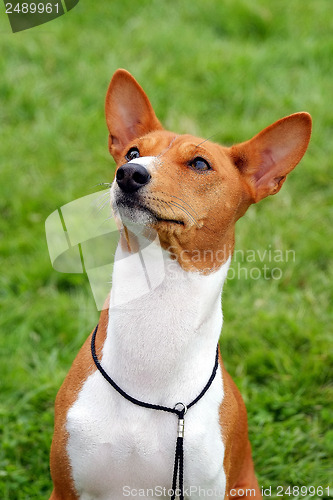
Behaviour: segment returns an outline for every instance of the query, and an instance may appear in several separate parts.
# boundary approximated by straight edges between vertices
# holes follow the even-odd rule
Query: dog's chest
[[[212,372],[217,343],[222,324],[221,303],[221,281],[227,270],[227,265],[220,272],[210,276],[191,275],[176,267],[167,273],[163,281],[156,289],[110,309],[108,328],[101,361],[103,367],[125,391],[140,400],[170,407],[181,401],[188,405],[201,392]],[[171,413],[139,407],[125,399],[109,385],[99,372],[95,372],[85,382],[67,417],[68,445],[67,449],[75,486],[80,495],[80,500],[120,500],[127,496],[155,499],[170,498],[177,434],[177,416]],[[223,469],[224,449],[219,421],[219,410],[223,397],[222,375],[219,369],[210,388],[201,400],[189,409],[185,417],[184,456],[184,476],[185,498],[200,498],[204,489],[209,490],[210,497],[224,499],[225,477]],[[132,289],[139,290],[141,277],[135,265],[122,259],[115,266],[110,302],[114,299],[114,291],[124,297],[129,297]]]
[[[138,407],[125,400],[108,385],[97,371],[87,379],[75,403],[69,411],[67,419],[68,443],[67,448],[75,486],[80,495],[80,500],[116,500],[126,497],[140,496],[142,498],[170,498],[177,431],[177,418],[174,414]],[[199,498],[199,488],[217,492],[214,498],[223,498],[225,483],[223,468],[224,448],[218,418],[218,409],[222,396],[222,381],[218,376],[203,400],[189,410],[185,418],[184,459],[184,477],[185,497]]]

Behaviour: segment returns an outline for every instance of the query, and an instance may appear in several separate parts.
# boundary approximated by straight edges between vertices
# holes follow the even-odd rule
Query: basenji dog
[[[109,150],[117,165],[116,174],[110,190],[110,202],[121,232],[107,307],[102,311],[98,325],[79,352],[56,398],[55,411],[55,428],[51,451],[51,473],[54,485],[51,500],[119,500],[125,497],[198,499],[204,496],[221,499],[262,498],[254,470],[248,434],[246,409],[238,389],[225,369],[217,346],[222,326],[221,294],[234,248],[235,223],[252,204],[279,191],[288,174],[299,162],[307,149],[311,132],[311,116],[305,112],[296,113],[276,121],[246,142],[228,148],[189,134],[181,135],[163,129],[143,89],[127,71],[120,69],[113,76],[106,97],[106,119],[109,132]],[[147,257],[146,280],[152,285],[144,290],[141,263]],[[154,274],[162,270],[162,278],[153,285]],[[148,256],[142,257],[144,248],[149,249]]]

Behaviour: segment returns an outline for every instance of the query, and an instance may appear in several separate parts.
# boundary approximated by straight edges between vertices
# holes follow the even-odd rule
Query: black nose
[[[151,177],[149,173],[146,168],[139,164],[132,163],[128,163],[119,167],[116,173],[116,180],[118,185],[124,192],[131,193],[136,191],[148,183]]]

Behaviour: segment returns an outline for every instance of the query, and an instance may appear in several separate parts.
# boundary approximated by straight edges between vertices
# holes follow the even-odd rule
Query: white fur
[[[122,388],[134,397],[149,402],[173,407],[178,401],[189,403],[199,394],[209,378],[214,364],[216,348],[222,326],[221,291],[228,269],[230,260],[217,271],[208,276],[186,272],[163,251],[164,278],[155,286],[143,278],[154,274],[154,270],[160,270],[161,248],[155,243],[150,248],[149,259],[141,259],[147,268],[143,272],[136,259],[125,258],[129,256],[118,246],[114,269],[107,336],[101,361],[103,367]],[[68,452],[75,486],[82,500],[121,500],[130,493],[141,498],[170,498],[175,448],[177,432],[177,415],[139,407],[126,400],[107,383],[97,370],[85,382],[75,403],[69,411],[67,420]],[[190,492],[193,500],[203,497],[198,488],[205,489],[210,498],[224,498],[225,486],[225,474],[223,468],[224,449],[219,421],[219,407],[223,398],[222,374],[219,368],[212,385],[203,398],[189,410],[185,417],[184,458],[184,477],[185,499]],[[117,299],[117,295],[128,297],[128,301]],[[141,291],[132,298],[132,289]],[[148,488],[162,488],[147,492]]]
[[[117,219],[123,221],[127,225],[132,222],[135,222],[137,227],[147,226],[152,222],[154,218],[151,213],[148,212],[137,207],[136,208],[124,207],[119,208],[118,203],[118,195],[121,195],[122,191],[118,186],[118,185],[115,179],[111,186],[110,192],[113,212]],[[133,159],[129,163],[138,164],[144,166],[151,176],[159,164],[159,158],[155,156],[147,156]],[[136,232],[135,228],[133,232]]]
[[[146,157],[142,157],[136,158],[127,163],[130,163],[139,164],[146,168],[149,172],[151,175],[153,169],[157,162],[157,157],[155,156],[148,156]]]

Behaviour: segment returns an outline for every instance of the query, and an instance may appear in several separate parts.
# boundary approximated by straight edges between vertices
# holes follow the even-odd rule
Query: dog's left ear
[[[106,97],[105,109],[107,125],[110,133],[109,142],[109,149],[111,154],[117,162],[122,151],[128,143],[137,137],[143,136],[149,132],[163,128],[156,116],[147,96],[144,91],[130,73],[123,69],[119,69],[114,74],[109,86]]]
[[[257,202],[269,195],[277,193],[280,189],[288,174],[299,162],[307,149],[311,133],[311,126],[312,122],[311,117],[308,113],[302,112],[293,114],[278,121],[263,130],[257,135],[248,141],[234,146],[230,148],[231,158],[241,173],[250,190],[252,202]]]

